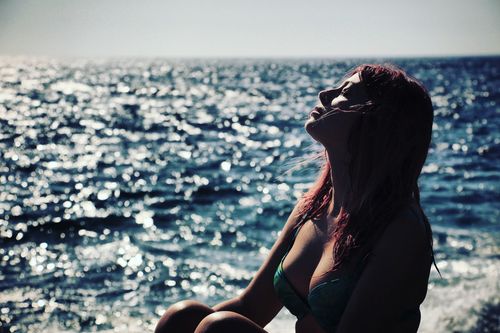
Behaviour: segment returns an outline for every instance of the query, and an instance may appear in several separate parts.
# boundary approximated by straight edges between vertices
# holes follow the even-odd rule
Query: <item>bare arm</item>
[[[263,264],[258,271],[248,286],[240,296],[234,298],[216,305],[212,308],[216,311],[234,311],[250,319],[263,327],[273,319],[283,306],[281,302],[274,291],[273,280],[275,271],[281,259],[285,253],[288,247],[293,228],[299,220],[298,212],[299,208],[299,204],[297,204],[290,215],[283,229]]]
[[[431,262],[427,238],[424,226],[417,218],[399,217],[389,225],[375,247],[369,262],[365,268],[353,292],[339,324],[337,332],[341,333],[372,332],[390,332],[394,327],[405,310],[417,309],[424,299],[426,294]],[[419,322],[419,316],[414,323],[404,330],[406,332],[417,330]]]

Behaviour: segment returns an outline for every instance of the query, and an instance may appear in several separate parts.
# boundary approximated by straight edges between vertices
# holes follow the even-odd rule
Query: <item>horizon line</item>
[[[62,60],[71,59],[94,60],[113,60],[117,59],[130,60],[134,59],[141,60],[163,59],[168,60],[260,60],[298,60],[302,59],[307,60],[324,60],[335,59],[339,60],[358,59],[372,59],[376,58],[395,59],[421,58],[428,59],[455,58],[481,58],[500,57],[500,53],[486,53],[456,54],[453,53],[449,54],[433,54],[409,55],[405,54],[393,55],[373,54],[375,55],[254,55],[250,56],[236,55],[207,55],[203,56],[197,55],[106,55],[61,55],[7,54],[0,54],[0,58],[21,58]]]

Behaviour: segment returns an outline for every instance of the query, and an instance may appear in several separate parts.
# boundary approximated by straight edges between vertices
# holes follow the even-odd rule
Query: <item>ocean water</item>
[[[167,305],[189,297],[212,305],[241,293],[265,258],[295,202],[313,181],[318,166],[312,164],[291,172],[293,165],[319,146],[302,129],[309,110],[317,103],[317,91],[335,85],[348,70],[363,62],[393,62],[421,80],[429,90],[436,110],[431,149],[420,180],[422,205],[433,226],[436,258],[442,279],[433,267],[427,297],[423,304],[420,332],[491,332],[500,331],[500,220],[500,134],[500,57],[403,59],[223,60],[61,60],[2,57],[0,67],[0,332],[151,332]],[[285,309],[266,328],[273,333],[293,332],[294,320]]]

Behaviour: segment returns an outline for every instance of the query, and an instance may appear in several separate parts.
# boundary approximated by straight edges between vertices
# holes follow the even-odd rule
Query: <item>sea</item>
[[[1,56],[0,69],[0,332],[151,332],[167,306],[184,299],[194,299],[211,305],[236,296],[247,286],[269,252],[297,199],[312,184],[319,169],[319,161],[303,162],[322,148],[304,131],[304,124],[320,90],[337,85],[347,71],[362,63],[394,63],[424,83],[430,93],[435,111],[432,140],[427,160],[420,177],[421,204],[432,225],[436,260],[441,276],[432,268],[427,296],[421,307],[422,317],[419,332],[500,332],[500,113],[500,56],[435,58],[323,59],[60,59]],[[266,328],[271,333],[294,332],[294,317],[284,308]]]

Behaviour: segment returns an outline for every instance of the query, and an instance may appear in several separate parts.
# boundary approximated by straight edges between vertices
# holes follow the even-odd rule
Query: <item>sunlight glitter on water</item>
[[[156,61],[77,61],[70,63],[57,61],[0,59],[0,243],[1,285],[0,322],[7,323],[13,333],[29,330],[70,331],[152,331],[155,320],[167,305],[187,297],[213,304],[242,292],[269,250],[297,198],[311,185],[316,169],[287,172],[301,157],[311,153],[313,142],[302,129],[309,109],[317,103],[317,91],[334,85],[356,61],[223,61],[176,62]],[[423,207],[434,226],[436,255],[444,280],[433,271],[428,299],[421,308],[438,333],[461,328],[459,318],[471,319],[462,327],[472,327],[479,308],[491,300],[491,290],[499,290],[495,255],[498,251],[498,224],[500,213],[497,203],[498,173],[498,97],[495,78],[498,74],[498,60],[400,60],[400,65],[425,82],[432,96],[436,111],[431,150],[420,181]],[[293,328],[291,317],[283,312],[270,332],[282,332],[281,326]],[[449,297],[455,292],[469,303],[465,305]],[[422,332],[432,332],[431,326],[422,326]],[[440,308],[442,304],[451,304],[450,310]]]

